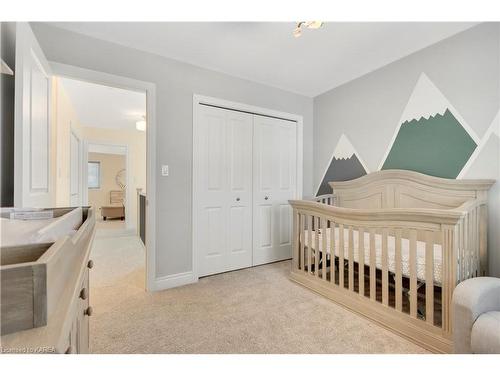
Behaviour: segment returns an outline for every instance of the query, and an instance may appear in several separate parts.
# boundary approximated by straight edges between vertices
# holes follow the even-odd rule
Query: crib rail
[[[372,318],[407,336],[423,337],[421,341],[430,342],[429,347],[438,351],[449,351],[451,332],[451,298],[453,290],[458,281],[479,275],[481,266],[480,248],[485,245],[481,235],[484,212],[484,201],[455,210],[427,209],[389,209],[365,210],[337,207],[333,205],[334,199],[318,197],[321,203],[310,201],[292,201],[294,224],[292,278]]]
[[[317,196],[313,198],[313,201],[324,204],[331,205],[336,205],[336,198],[334,194],[327,194],[323,195]]]
[[[485,276],[488,268],[487,245],[487,201],[484,199],[478,199],[466,203],[457,209],[464,213],[457,225],[455,232],[455,243],[457,244],[458,252],[457,256],[458,260],[457,275],[456,273],[457,283],[470,278],[480,276]]]

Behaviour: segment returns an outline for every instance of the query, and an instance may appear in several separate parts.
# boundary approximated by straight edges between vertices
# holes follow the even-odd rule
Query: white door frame
[[[79,193],[78,191],[79,197],[79,205],[87,205],[86,201],[84,202],[82,194],[83,190],[83,185],[84,181],[83,179],[84,167],[83,160],[84,162],[83,153],[83,143],[81,138],[78,134],[73,128],[72,124],[70,123],[69,139],[70,149],[70,176],[69,197],[70,207],[71,205],[71,137],[74,136],[78,141],[78,147],[79,169],[79,180],[78,185]]]
[[[198,194],[197,187],[199,186],[198,175],[199,166],[196,162],[199,156],[198,154],[199,150],[194,146],[198,136],[200,120],[199,105],[205,104],[231,110],[241,111],[253,114],[279,118],[297,122],[297,163],[296,161],[297,174],[296,199],[302,199],[303,183],[303,117],[299,115],[274,110],[270,109],[212,97],[194,94],[193,99],[193,154],[192,177],[192,266],[194,283],[199,279],[198,264],[199,249],[197,247],[196,237],[199,225],[199,219],[197,214],[198,200]]]
[[[144,92],[146,93],[147,120],[147,129],[146,134],[147,138],[146,173],[146,190],[147,194],[146,205],[147,210],[146,217],[147,222],[146,229],[146,289],[149,291],[159,290],[161,286],[155,272],[156,268],[156,213],[157,209],[156,200],[156,131],[157,127],[156,122],[156,85],[150,82],[137,80],[130,78],[59,63],[49,61],[53,75],[76,79],[92,83],[130,90]]]
[[[131,188],[131,184],[130,161],[129,149],[128,145],[104,141],[85,140],[84,147],[85,160],[82,160],[82,166],[85,170],[85,178],[82,178],[81,188],[87,192],[83,204],[88,206],[88,168],[84,168],[88,166],[88,157],[89,152],[90,145],[103,146],[107,146],[121,148],[125,150],[125,163],[126,177],[125,200],[125,227],[127,233],[136,233],[137,227],[132,226],[130,211],[131,205],[133,200],[137,200]],[[117,155],[116,153],[108,152],[112,155]]]

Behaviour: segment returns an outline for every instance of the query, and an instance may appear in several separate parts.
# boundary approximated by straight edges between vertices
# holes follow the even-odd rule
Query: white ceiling
[[[89,22],[53,22],[52,25],[101,39],[175,59],[242,78],[313,97],[466,29],[476,23],[425,22],[411,23],[326,23],[320,30],[305,30],[300,38],[294,38],[292,34],[295,24],[291,22],[163,22],[159,23]]]
[[[67,93],[74,107],[80,122],[83,126],[116,129],[135,129],[135,123],[143,118],[146,114],[146,93],[132,91],[70,79],[64,78],[60,78],[60,82]]]

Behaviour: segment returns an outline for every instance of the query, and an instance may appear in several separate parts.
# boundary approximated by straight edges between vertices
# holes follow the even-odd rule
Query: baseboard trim
[[[198,282],[198,278],[194,275],[192,271],[188,271],[190,272],[186,272],[160,277],[154,279],[151,291],[156,291],[168,289],[190,284]]]

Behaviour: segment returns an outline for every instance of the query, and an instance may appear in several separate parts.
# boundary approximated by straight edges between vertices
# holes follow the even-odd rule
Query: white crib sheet
[[[417,279],[421,281],[425,281],[426,264],[425,259],[425,242],[417,241],[416,258]],[[441,285],[442,271],[442,249],[440,244],[434,244],[434,284]],[[402,274],[406,277],[410,277],[409,247],[409,239],[402,238],[401,248],[402,266]],[[394,273],[396,268],[395,255],[395,237],[388,236],[387,250],[388,256],[388,267],[389,271]],[[375,234],[375,263],[377,268],[382,270],[382,236],[379,234]],[[369,232],[364,232],[364,251],[365,265],[370,265],[370,243]],[[358,231],[353,230],[353,249],[354,261],[358,262],[359,256],[359,238]],[[344,228],[344,259],[349,260],[349,242],[348,229]],[[339,257],[339,228],[335,227],[335,239],[334,248],[335,256]],[[331,245],[331,231],[329,227],[326,229],[327,253],[330,254]],[[323,235],[321,229],[318,234],[320,251],[323,249]],[[309,231],[305,229],[303,238],[306,247],[309,243]],[[314,239],[311,248],[315,250],[316,245]],[[312,231],[313,240],[316,232]]]

